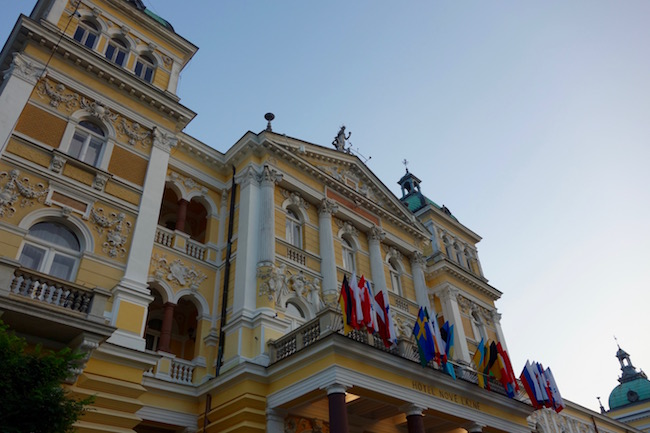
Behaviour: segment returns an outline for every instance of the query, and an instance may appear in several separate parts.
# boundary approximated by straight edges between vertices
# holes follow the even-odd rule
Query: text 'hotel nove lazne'
[[[480,339],[498,342],[508,350],[495,303],[502,294],[485,278],[476,246],[481,237],[462,224],[457,217],[422,194],[418,177],[408,171],[399,181],[402,193],[398,199],[346,145],[345,132],[325,147],[273,132],[271,120],[261,133],[247,132],[224,154],[182,132],[195,115],[175,94],[180,73],[198,49],[138,0],[38,0],[30,16],[20,16],[0,55],[0,152],[0,318],[30,343],[56,349],[69,346],[86,356],[65,386],[74,397],[95,396],[94,402],[75,427],[78,432],[395,432],[479,432],[584,431],[617,432],[638,430],[569,402],[564,412],[535,411],[523,391],[511,399],[494,380],[490,390],[479,387],[472,358]],[[398,339],[388,349],[378,337],[361,330],[345,334],[338,299],[343,277],[364,276],[376,291],[386,291]],[[412,330],[420,305],[454,326],[453,379],[434,363],[422,368]]]

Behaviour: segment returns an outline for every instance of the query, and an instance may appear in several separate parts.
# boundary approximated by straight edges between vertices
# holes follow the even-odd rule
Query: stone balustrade
[[[156,230],[154,241],[161,245],[181,251],[189,256],[198,260],[209,262],[209,247],[201,243],[191,239],[186,233],[170,230],[159,225]],[[216,253],[212,255],[216,258]]]

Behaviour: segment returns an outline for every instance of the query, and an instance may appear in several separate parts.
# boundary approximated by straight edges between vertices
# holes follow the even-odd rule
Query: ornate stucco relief
[[[318,312],[324,307],[319,278],[308,279],[301,271],[295,274],[291,274],[286,268],[285,264],[278,266],[272,266],[258,269],[258,278],[262,280],[259,290],[259,296],[266,296],[269,301],[273,301],[277,307],[284,308],[287,300],[296,297],[308,304],[313,308],[314,313]]]
[[[125,246],[128,240],[128,237],[131,231],[131,223],[125,220],[125,214],[113,212],[107,215],[102,208],[93,209],[90,212],[91,220],[95,225],[97,232],[105,236],[105,240],[102,245],[102,250],[112,258],[125,256],[127,251]]]
[[[122,134],[128,138],[128,145],[134,146],[139,142],[143,148],[144,147],[151,145],[151,131],[144,129],[139,123],[135,122],[129,123],[125,118],[121,118],[117,126],[118,131]]]
[[[70,91],[61,83],[54,83],[47,79],[43,79],[37,86],[37,93],[43,97],[50,98],[49,105],[55,108],[59,108],[61,106],[66,109],[66,111],[70,112],[79,105],[80,98],[78,94]]]
[[[6,183],[0,188],[0,218],[5,216],[10,217],[16,212],[15,205],[20,198],[20,207],[27,207],[31,206],[36,202],[42,203],[49,191],[49,187],[45,187],[45,185],[41,183],[30,185],[29,179],[26,176],[19,180],[20,171],[15,169],[8,172],[0,172],[0,181],[6,179]]]
[[[203,272],[199,270],[193,265],[187,265],[181,259],[170,260],[164,255],[153,254],[151,263],[154,268],[154,275],[157,279],[169,282],[173,286],[179,288],[186,287],[196,292],[201,284],[208,277]]]

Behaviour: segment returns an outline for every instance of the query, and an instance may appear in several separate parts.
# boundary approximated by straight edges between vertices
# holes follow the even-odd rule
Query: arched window
[[[476,341],[480,341],[482,338],[487,343],[487,333],[484,325],[479,315],[475,310],[471,314],[471,322],[473,330],[474,337]]]
[[[154,62],[149,56],[145,55],[140,55],[136,63],[134,71],[136,75],[148,82],[151,83],[153,78],[154,71],[155,69]]]
[[[286,318],[290,320],[291,324],[290,326],[291,330],[296,329],[301,326],[304,322],[306,317],[301,307],[293,302],[289,301],[286,304],[286,310],[285,312]]]
[[[45,221],[33,225],[29,230],[19,260],[22,266],[65,280],[72,280],[75,274],[81,251],[81,245],[79,239],[75,233],[63,224],[57,222]]]
[[[104,131],[97,125],[88,121],[81,121],[74,133],[68,149],[68,154],[73,157],[94,166],[98,166],[106,140]]]
[[[401,274],[399,265],[396,259],[393,257],[388,260],[391,283],[391,288],[394,293],[401,295],[401,283],[400,274]]]
[[[118,39],[111,39],[107,46],[105,53],[106,58],[112,62],[120,66],[124,66],[127,54],[127,48],[126,44],[122,41]]]
[[[289,243],[294,246],[302,249],[302,223],[300,218],[297,213],[290,209],[286,209],[286,238]]]
[[[93,49],[98,38],[99,30],[95,24],[89,21],[80,21],[72,38],[89,48]]]
[[[341,240],[342,248],[343,261],[343,265],[344,269],[350,272],[356,271],[355,250],[352,242],[348,238],[348,236],[344,236]]]

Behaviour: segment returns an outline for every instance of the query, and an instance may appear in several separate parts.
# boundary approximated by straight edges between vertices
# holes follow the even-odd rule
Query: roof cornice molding
[[[484,294],[494,301],[498,300],[502,294],[499,290],[490,285],[486,282],[474,276],[465,270],[459,267],[445,258],[444,259],[426,268],[425,277],[432,278],[441,274],[447,274],[457,279]]]
[[[434,218],[433,221],[439,223],[435,220],[442,220],[446,223],[450,224],[460,232],[466,236],[476,244],[482,240],[482,237],[461,223],[457,220],[447,215],[441,210],[430,204],[428,204],[414,213],[418,218],[423,219],[425,218],[427,213],[429,212],[433,213]]]

